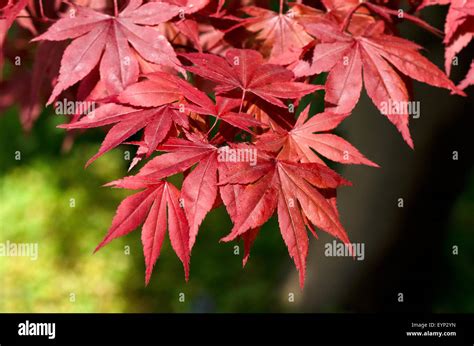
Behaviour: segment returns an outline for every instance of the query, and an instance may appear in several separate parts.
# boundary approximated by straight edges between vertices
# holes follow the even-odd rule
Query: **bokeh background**
[[[392,125],[378,112],[365,94],[353,114],[338,131],[382,168],[332,166],[355,184],[340,191],[339,204],[342,221],[352,242],[365,242],[365,261],[324,256],[324,245],[333,240],[323,233],[318,240],[311,238],[307,283],[304,292],[299,289],[295,270],[280,235],[275,217],[265,225],[256,241],[248,265],[242,270],[242,244],[219,243],[219,239],[231,229],[231,222],[222,207],[210,213],[203,223],[192,256],[190,281],[185,283],[181,264],[166,241],[149,286],[144,286],[144,264],[139,230],[115,241],[94,255],[92,251],[106,233],[118,204],[129,193],[100,186],[126,174],[129,163],[125,158],[128,150],[133,158],[133,148],[123,146],[104,156],[86,170],[83,165],[98,149],[103,133],[100,129],[78,135],[71,149],[64,151],[65,132],[55,127],[67,120],[47,108],[31,131],[26,134],[21,128],[16,104],[2,111],[0,118],[0,241],[39,243],[38,261],[20,257],[0,257],[0,312],[334,312],[415,311],[451,312],[474,312],[474,240],[473,101],[472,87],[467,98],[451,96],[446,91],[414,83],[415,100],[421,102],[421,117],[410,122],[416,150],[410,150]],[[401,27],[403,35],[426,46],[426,55],[439,66],[443,66],[443,47],[439,39],[408,24]],[[423,12],[426,20],[442,29],[446,7],[432,7]],[[473,52],[469,47],[463,53],[452,77],[458,82],[466,71]],[[309,98],[314,110],[321,107],[320,98]],[[404,293],[404,303],[397,302],[398,293]],[[404,208],[398,208],[398,198],[404,198]],[[453,151],[458,151],[459,159],[453,160]],[[458,255],[453,255],[453,246],[458,246]],[[21,152],[21,160],[14,160],[17,152]],[[241,247],[237,255],[234,245]],[[69,206],[72,198],[76,206]],[[293,293],[294,301],[288,299]]]

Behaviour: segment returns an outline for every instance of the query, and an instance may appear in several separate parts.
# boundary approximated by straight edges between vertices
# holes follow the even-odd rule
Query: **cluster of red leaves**
[[[462,89],[473,83],[473,67],[458,87],[438,68],[420,53],[422,47],[397,35],[396,23],[406,20],[435,34],[442,34],[423,21],[414,10],[435,4],[450,4],[445,30],[446,71],[449,76],[452,58],[472,39],[474,0],[409,1],[412,11],[402,11],[398,1],[326,0],[307,2],[218,0],[79,0],[75,1],[3,0],[0,4],[0,45],[6,57],[12,60],[20,54],[27,58],[27,47],[34,42],[37,46],[31,72],[23,71],[1,83],[0,107],[6,108],[16,101],[20,104],[22,124],[28,129],[39,114],[44,96],[41,91],[50,92],[47,104],[52,104],[61,94],[75,101],[92,101],[101,105],[88,115],[75,114],[69,123],[60,126],[69,130],[105,127],[108,131],[98,151],[87,164],[121,144],[130,144],[138,148],[130,170],[142,160],[148,160],[137,173],[107,185],[140,191],[122,201],[106,236],[97,249],[141,226],[148,284],[167,231],[173,248],[183,265],[188,279],[191,252],[201,224],[211,210],[224,203],[234,225],[223,241],[243,240],[245,248],[243,263],[247,262],[250,249],[262,225],[276,212],[281,234],[300,274],[300,285],[304,284],[309,231],[316,237],[316,227],[347,243],[349,239],[340,221],[336,201],[337,187],[351,184],[328,167],[321,157],[341,163],[377,166],[341,137],[331,133],[351,112],[358,102],[362,86],[380,111],[385,103],[405,103],[411,99],[407,82],[413,79],[463,95]],[[414,147],[408,127],[409,114],[382,112],[396,127],[409,146]],[[302,97],[324,90],[325,111],[318,114],[309,114],[309,106],[303,108]],[[16,20],[20,29],[16,47],[5,43],[7,31]],[[222,159],[222,153],[255,154],[255,160]],[[180,173],[184,178],[180,190],[166,178]],[[314,85],[315,75],[327,73],[326,85]]]

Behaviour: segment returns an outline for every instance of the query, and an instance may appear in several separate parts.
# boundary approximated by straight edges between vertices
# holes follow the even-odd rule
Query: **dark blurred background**
[[[325,257],[323,245],[334,240],[321,232],[319,240],[311,239],[305,291],[299,290],[296,271],[281,238],[275,217],[265,225],[256,241],[247,266],[242,270],[243,244],[219,243],[219,239],[231,229],[231,222],[222,207],[214,211],[205,219],[192,255],[190,281],[185,283],[181,264],[166,241],[149,286],[144,286],[144,264],[139,231],[115,241],[95,255],[91,254],[109,227],[116,208],[128,192],[101,187],[105,183],[125,175],[130,162],[124,159],[127,150],[133,158],[133,148],[124,146],[107,154],[85,171],[84,164],[97,150],[104,133],[99,129],[78,135],[70,152],[61,151],[66,133],[55,126],[67,120],[46,109],[30,133],[24,133],[19,122],[17,106],[0,115],[0,242],[38,242],[40,255],[37,261],[19,257],[0,257],[0,312],[284,312],[289,311],[324,312],[422,311],[445,312],[474,312],[474,183],[472,134],[473,128],[473,89],[467,89],[468,98],[452,96],[446,91],[414,83],[414,100],[421,103],[420,119],[411,119],[410,125],[415,144],[414,152],[403,141],[396,129],[379,113],[365,94],[351,117],[344,122],[339,132],[370,159],[378,163],[382,168],[333,166],[355,185],[341,190],[338,204],[343,224],[352,242],[365,243],[365,257],[362,262],[346,257]],[[440,39],[407,23],[401,27],[403,35],[426,47],[425,55],[439,66],[443,66],[443,47]],[[423,11],[423,16],[434,26],[442,29],[446,8],[436,6]],[[460,65],[454,68],[452,77],[457,83],[466,72],[473,52],[469,46],[459,57]],[[403,209],[398,206],[399,198],[403,198]],[[453,160],[453,151],[458,152],[458,160]],[[453,246],[457,246],[459,254],[453,254]],[[18,151],[22,159],[15,160]]]

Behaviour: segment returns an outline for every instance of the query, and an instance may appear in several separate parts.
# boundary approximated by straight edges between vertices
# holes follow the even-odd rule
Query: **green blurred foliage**
[[[286,309],[279,299],[278,282],[283,281],[291,264],[274,219],[260,231],[264,236],[257,239],[246,269],[242,269],[243,243],[219,243],[219,239],[231,230],[231,222],[222,206],[208,215],[203,224],[192,256],[190,281],[186,284],[181,263],[166,240],[149,286],[144,285],[144,263],[139,230],[113,242],[94,255],[94,249],[104,236],[120,201],[132,192],[102,187],[103,184],[126,175],[129,161],[125,160],[124,150],[134,149],[125,146],[106,155],[84,170],[84,164],[96,151],[103,135],[100,130],[80,134],[70,152],[62,153],[61,148],[65,135],[64,131],[56,128],[65,118],[45,112],[30,134],[23,133],[14,110],[0,117],[0,221],[0,243],[39,243],[39,258],[35,261],[27,257],[0,257],[0,312],[167,312],[212,311],[226,312],[239,311],[280,311]],[[14,160],[19,153],[22,159]]]
[[[125,276],[130,267],[130,262],[121,260],[124,254],[118,249],[108,256],[92,255],[92,251],[106,229],[114,206],[124,195],[99,187],[106,181],[118,176],[120,169],[118,153],[113,153],[114,159],[103,161],[85,172],[82,168],[84,158],[95,152],[92,146],[80,146],[67,155],[56,157],[63,135],[59,135],[55,125],[59,119],[52,119],[39,127],[48,126],[51,130],[42,135],[35,132],[26,138],[22,133],[15,114],[9,114],[1,118],[2,140],[0,188],[1,201],[0,208],[0,242],[25,243],[38,243],[38,260],[25,257],[0,257],[0,311],[69,312],[108,311],[123,311],[125,304],[119,297],[119,286],[115,283]],[[89,193],[96,188],[96,194]]]

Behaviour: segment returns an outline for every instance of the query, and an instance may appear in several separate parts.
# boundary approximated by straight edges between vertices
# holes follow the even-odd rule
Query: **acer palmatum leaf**
[[[179,100],[183,97],[177,83],[178,78],[162,71],[146,75],[147,79],[133,84],[128,87],[116,97],[116,101],[128,104],[127,106],[116,103],[108,103],[98,108],[76,122],[60,125],[61,128],[72,129],[92,128],[106,125],[115,124],[108,132],[98,152],[87,162],[86,167],[102,155],[125,141],[140,130],[144,129],[144,139],[147,149],[146,157],[150,156],[171,130],[173,123],[183,127],[188,127],[188,120],[186,115],[169,104]]]
[[[180,64],[176,57],[173,47],[157,29],[150,27],[168,21],[179,13],[180,7],[160,2],[154,2],[143,4],[141,0],[133,0],[116,16],[110,15],[95,11],[86,7],[77,6],[67,15],[56,22],[43,34],[37,37],[33,41],[43,40],[58,41],[73,39],[63,54],[58,81],[48,101],[49,105],[64,90],[86,77],[100,61],[100,74],[106,88],[112,95],[120,92],[127,86],[137,81],[139,74],[139,66],[135,53],[139,54],[142,58],[156,64],[163,65],[178,69]]]
[[[217,195],[217,170],[218,166],[217,157],[217,148],[208,143],[175,138],[171,138],[158,149],[167,153],[158,156],[153,159],[144,166],[137,175],[125,178],[108,184],[112,186],[126,188],[135,188],[141,184],[145,186],[152,184],[162,179],[189,169],[196,165],[196,167],[184,179],[181,191],[181,196],[183,203],[183,207],[190,227],[189,248],[192,249],[201,223],[206,215],[212,208]]]
[[[144,140],[147,144],[147,155],[148,157],[166,137],[173,123],[173,119],[179,116],[178,111],[166,106],[162,106],[155,109],[141,109],[110,103],[100,107],[77,122],[61,125],[58,127],[69,129],[78,129],[91,128],[114,124],[107,134],[103,141],[99,150],[85,165],[88,166],[99,157],[124,142],[133,135],[144,128]]]
[[[28,4],[28,0],[20,0],[15,2],[8,2],[5,6],[0,9],[0,17],[1,15],[0,22],[0,78],[1,76],[1,71],[3,71],[3,60],[4,62],[3,50],[4,42],[7,36],[8,31],[17,17],[20,13]]]
[[[155,185],[147,186],[143,185],[146,189],[128,197],[122,201],[118,208],[111,227],[103,241],[96,247],[95,252],[107,244],[114,239],[126,235],[143,224],[142,233],[142,240],[146,266],[146,284],[149,283],[154,265],[159,257],[162,245],[166,232],[167,227],[172,247],[176,254],[183,264],[185,273],[186,281],[189,277],[189,270],[190,254],[188,245],[189,241],[189,230],[186,218],[184,212],[179,203],[179,190],[173,185],[167,182],[161,182]]]
[[[378,167],[378,165],[369,160],[348,142],[336,135],[326,132],[338,126],[349,114],[343,114],[328,112],[317,114],[312,117],[308,120],[309,110],[308,105],[299,116],[297,121],[293,128],[289,131],[281,129],[274,131],[270,131],[260,136],[258,143],[261,147],[278,153],[278,158],[282,160],[287,160],[297,162],[315,162],[326,165],[314,152],[315,152],[333,161],[348,164],[363,164],[371,166]]]
[[[199,114],[212,116],[244,131],[251,132],[251,127],[260,127],[264,125],[249,114],[238,111],[242,101],[239,99],[217,96],[215,105],[206,94],[183,80],[180,80],[179,85],[180,90],[183,92],[183,96],[191,103],[185,106],[185,109]]]
[[[245,189],[245,185],[241,184],[226,184],[219,187],[220,196],[225,205],[226,209],[232,220],[236,220],[240,209],[239,200],[240,193]],[[243,268],[246,265],[250,256],[250,250],[260,230],[259,226],[258,228],[253,228],[241,235],[241,237],[244,243],[244,255],[242,261]],[[219,162],[219,176],[225,177],[229,175],[230,171],[229,171],[235,163]]]
[[[427,6],[436,5],[450,5],[446,18],[444,30],[445,30],[444,45],[445,43],[445,70],[448,76],[450,75],[453,64],[453,60],[463,48],[464,48],[470,43],[474,36],[474,0],[424,0],[419,8],[423,8]],[[467,80],[470,76],[466,76]]]
[[[243,7],[243,11],[251,17],[245,20],[245,27],[250,31],[257,33],[257,39],[262,40],[262,51],[269,51],[269,63],[284,65],[294,62],[300,55],[303,47],[312,41],[312,37],[306,33],[304,29],[294,18],[294,12],[290,10],[290,12],[285,14],[275,12],[265,9],[253,6]]]
[[[319,39],[322,43],[316,45],[310,74],[314,74],[329,71],[326,87],[326,93],[325,100],[335,106],[327,110],[342,113],[348,113],[352,111],[359,99],[362,86],[362,75],[367,93],[377,107],[399,130],[408,145],[414,147],[408,128],[408,115],[405,109],[398,113],[394,113],[392,109],[385,105],[406,105],[409,100],[408,93],[404,82],[392,65],[410,78],[435,86],[448,89],[456,93],[461,93],[449,78],[432,63],[417,51],[422,48],[413,42],[390,35],[384,34],[384,25],[381,21],[366,30],[365,36],[353,36],[340,30],[336,25],[326,23],[318,24],[310,24],[306,26],[307,31]]]
[[[184,66],[187,70],[219,84],[215,89],[217,94],[222,94],[236,89],[241,91],[244,100],[246,93],[251,93],[264,100],[280,107],[287,107],[280,99],[291,99],[300,98],[310,93],[323,88],[322,86],[314,85],[293,81],[294,77],[294,73],[283,67],[277,65],[265,63],[261,54],[254,50],[238,49],[229,49],[226,54],[226,59],[212,54],[193,53],[181,54],[188,60],[192,62],[195,66]]]
[[[233,219],[234,225],[229,235],[221,240],[230,241],[250,230],[260,227],[277,211],[281,234],[300,274],[300,287],[304,286],[308,240],[306,230],[305,217],[314,225],[348,244],[349,240],[343,227],[340,222],[334,205],[330,199],[325,197],[327,192],[350,183],[325,166],[315,163],[294,163],[276,159],[260,153],[256,166],[247,165],[246,172],[243,165],[229,166],[228,175],[220,180],[220,185],[246,184],[244,188],[237,197],[239,209]],[[224,204],[227,200],[223,198]]]

